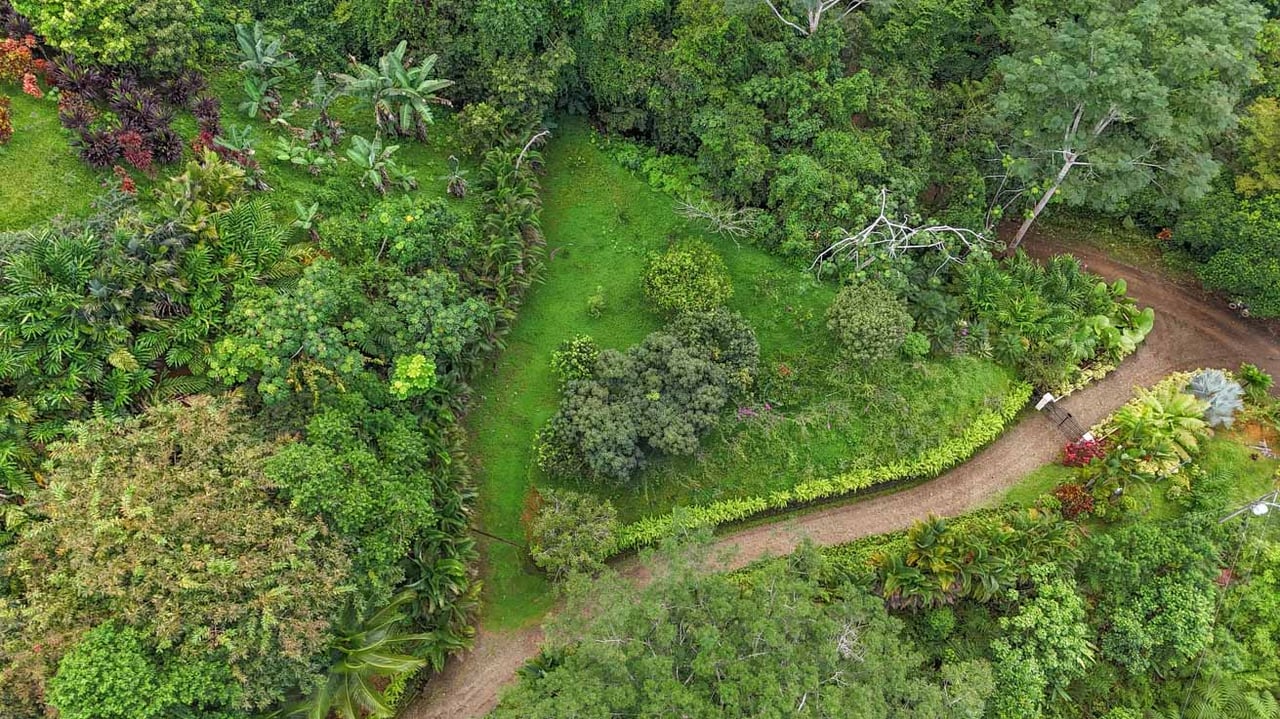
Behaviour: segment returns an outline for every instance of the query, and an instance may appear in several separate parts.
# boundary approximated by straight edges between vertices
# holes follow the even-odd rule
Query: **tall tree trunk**
[[[1011,253],[1019,246],[1032,225],[1056,193],[1072,168],[1075,166],[1078,155],[1069,150],[1063,152],[1065,161],[1052,184],[1036,204],[1031,215],[1024,220],[1014,238],[1007,251]]]

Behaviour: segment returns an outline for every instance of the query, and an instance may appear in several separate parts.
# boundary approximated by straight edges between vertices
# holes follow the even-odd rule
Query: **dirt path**
[[[804,537],[822,545],[840,544],[867,535],[901,529],[928,515],[958,515],[996,496],[1035,469],[1056,459],[1063,439],[1041,416],[1028,416],[968,462],[933,480],[899,492],[813,512],[780,522],[729,533],[717,538],[716,548],[733,551],[732,568],[764,557],[791,553]],[[1137,352],[1106,379],[1070,396],[1062,404],[1087,427],[1128,401],[1134,386],[1150,385],[1174,370],[1202,367],[1234,367],[1247,360],[1280,377],[1280,340],[1274,326],[1245,322],[1199,290],[1172,285],[1155,271],[1118,264],[1099,252],[1073,246],[1070,250],[1092,271],[1109,279],[1125,278],[1130,293],[1140,304],[1157,308],[1156,327]],[[502,687],[514,680],[517,669],[536,653],[543,634],[538,627],[496,634],[481,628],[473,651],[451,660],[443,673],[429,683],[415,702],[402,714],[402,719],[469,719],[482,716],[495,706]],[[1068,250],[1034,234],[1026,244],[1031,255],[1042,258]],[[644,575],[641,567],[626,567],[628,574]]]

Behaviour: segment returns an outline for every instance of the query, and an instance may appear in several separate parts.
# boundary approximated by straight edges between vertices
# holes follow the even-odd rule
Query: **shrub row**
[[[622,527],[618,544],[619,551],[651,544],[670,534],[677,527],[718,526],[742,520],[770,511],[778,511],[814,501],[834,498],[896,480],[933,477],[966,460],[980,448],[999,436],[1010,421],[1030,399],[1033,390],[1029,384],[1018,382],[1008,391],[998,409],[985,411],[969,425],[961,436],[955,437],[914,459],[897,461],[880,467],[854,470],[827,479],[807,481],[789,490],[774,492],[768,495],[725,500],[706,505],[678,509],[670,514],[645,518]]]

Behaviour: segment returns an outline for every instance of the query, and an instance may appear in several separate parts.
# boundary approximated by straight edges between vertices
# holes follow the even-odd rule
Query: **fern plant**
[[[1240,384],[1227,377],[1221,370],[1204,370],[1194,376],[1189,384],[1188,390],[1197,398],[1207,403],[1205,418],[1210,427],[1231,427],[1234,421],[1234,415],[1243,408],[1243,389]]]
[[[286,279],[298,274],[309,250],[287,244],[267,205],[259,201],[232,204],[207,221],[205,240],[173,221],[152,226],[130,207],[66,227],[47,227],[11,236],[6,261],[0,269],[0,377],[8,396],[0,408],[0,486],[6,494],[25,494],[38,457],[33,446],[57,439],[67,421],[82,418],[91,412],[110,414],[129,412],[146,403],[200,391],[207,386],[202,378],[210,341],[220,330],[236,288]],[[182,205],[209,207],[199,181],[190,176],[182,181]]]

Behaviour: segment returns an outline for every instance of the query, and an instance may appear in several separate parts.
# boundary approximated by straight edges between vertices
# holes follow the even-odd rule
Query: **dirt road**
[[[1150,385],[1172,371],[1202,367],[1234,368],[1246,360],[1280,378],[1280,339],[1275,326],[1243,321],[1201,290],[1172,285],[1154,270],[1122,265],[1097,252],[1075,247],[1070,250],[1092,271],[1108,279],[1125,278],[1130,295],[1142,305],[1157,308],[1156,326],[1139,350],[1107,378],[1067,398],[1062,404],[1087,427],[1128,401],[1135,386]],[[839,544],[863,536],[905,528],[928,514],[957,515],[991,499],[1037,468],[1056,459],[1063,439],[1045,418],[1034,414],[1024,419],[968,462],[933,480],[902,491],[816,511],[776,523],[728,533],[716,539],[717,548],[733,551],[732,566],[740,566],[763,557],[790,553],[804,537],[823,545]],[[451,660],[443,673],[431,681],[401,719],[468,719],[482,716],[496,705],[501,688],[512,681],[518,668],[536,653],[543,634],[538,627],[499,634],[481,628],[473,651]],[[1067,250],[1033,234],[1026,246],[1031,255],[1042,258]]]

